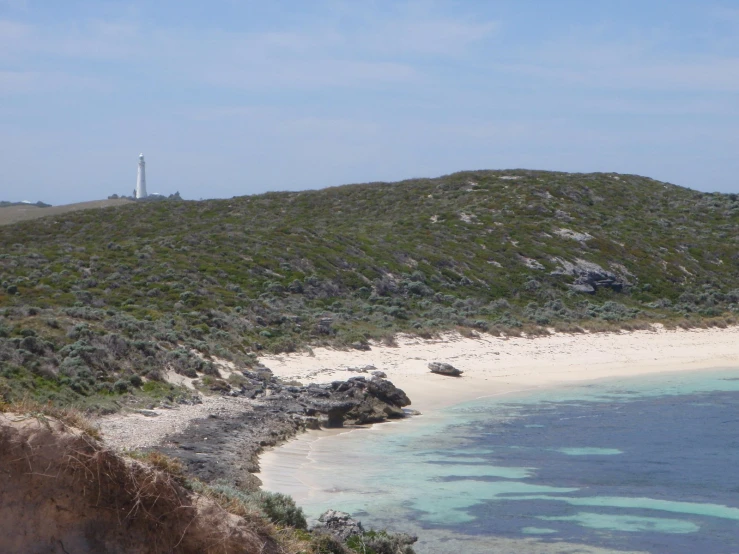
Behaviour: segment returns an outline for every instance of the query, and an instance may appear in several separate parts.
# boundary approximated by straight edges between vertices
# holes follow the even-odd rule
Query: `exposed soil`
[[[0,416],[0,552],[22,552],[28,554],[69,554],[126,553],[151,554],[164,552],[193,553],[276,553],[280,549],[268,535],[274,530],[260,518],[249,520],[227,513],[211,500],[189,492],[172,476],[120,456],[89,436],[54,419],[40,415],[29,416],[7,413]]]

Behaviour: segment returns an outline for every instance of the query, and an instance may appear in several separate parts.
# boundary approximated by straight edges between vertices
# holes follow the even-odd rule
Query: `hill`
[[[92,201],[58,206],[52,206],[40,202],[35,204],[17,203],[2,203],[0,211],[0,225],[6,225],[22,221],[30,220],[53,215],[59,215],[75,211],[123,205],[132,202],[124,199],[109,199],[107,200]]]
[[[515,170],[464,172],[438,178],[343,186],[316,191],[272,193],[221,200],[148,203],[74,212],[4,227],[1,232],[0,395],[16,396],[24,392],[61,402],[114,399],[124,394],[176,394],[162,381],[164,369],[201,377],[202,385],[228,390],[211,363],[215,355],[241,366],[254,365],[260,352],[287,352],[320,343],[365,348],[369,338],[390,341],[395,333],[405,331],[427,334],[454,328],[512,334],[592,330],[642,327],[650,321],[673,325],[725,325],[734,323],[739,304],[739,202],[736,195],[703,193],[633,175],[563,173]]]
[[[29,201],[18,202],[4,201],[0,201],[0,208],[20,206],[33,206],[41,208],[50,207],[52,206],[41,201],[33,203]]]

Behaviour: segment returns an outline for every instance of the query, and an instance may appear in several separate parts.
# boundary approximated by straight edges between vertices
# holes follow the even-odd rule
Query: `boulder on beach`
[[[328,532],[340,539],[341,541],[345,541],[354,536],[361,535],[365,532],[361,522],[351,517],[351,515],[345,512],[332,510],[327,510],[318,519],[319,523],[314,528],[314,530],[323,530]]]
[[[446,363],[438,362],[433,362],[428,364],[430,371],[437,374],[458,377],[464,372],[456,368],[450,364]]]
[[[353,537],[359,537],[364,552],[389,552],[414,554],[411,545],[418,541],[418,536],[401,533],[375,532],[374,530],[366,531],[361,522],[353,518],[348,513],[334,510],[328,510],[319,517],[319,523],[313,527],[313,531],[319,533],[327,533],[344,543]],[[334,553],[338,550],[330,550]]]
[[[305,414],[313,417],[324,416],[328,417],[327,427],[340,427],[347,423],[359,425],[377,423],[390,419],[406,417],[402,408],[410,404],[410,400],[404,392],[389,381],[375,378],[368,380],[363,376],[357,376],[344,381],[338,381],[325,385],[313,384],[305,388],[299,399],[300,404],[305,407]]]

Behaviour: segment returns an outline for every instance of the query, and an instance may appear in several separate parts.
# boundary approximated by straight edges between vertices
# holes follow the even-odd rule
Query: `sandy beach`
[[[318,430],[305,433],[283,445],[266,451],[260,457],[260,478],[265,489],[290,494],[301,505],[324,505],[333,493],[339,499],[352,494],[353,480],[338,478],[355,465],[354,452],[368,441],[357,434],[370,433],[390,437],[399,433],[413,434],[417,427],[444,421],[444,407],[479,398],[554,388],[560,389],[589,381],[695,371],[739,368],[739,328],[666,331],[662,329],[612,334],[562,334],[533,338],[502,338],[482,335],[472,340],[453,333],[431,341],[405,336],[397,337],[397,348],[373,344],[370,351],[317,349],[311,354],[297,354],[262,358],[262,362],[284,379],[296,379],[304,383],[329,381],[364,374],[355,370],[373,366],[406,392],[423,417],[378,425],[371,429]],[[602,550],[594,545],[535,542],[490,537],[479,543],[470,543],[470,537],[456,537],[448,531],[436,533],[404,520],[401,529],[421,535],[418,552],[447,552],[458,549],[470,552],[487,552],[493,543],[500,552],[614,552],[609,549]],[[427,366],[431,361],[448,362],[465,372],[458,378],[431,374]],[[338,471],[336,483],[330,480],[331,471]],[[383,489],[383,482],[377,482],[377,490]],[[382,466],[380,459],[374,459],[374,464]],[[438,486],[433,479],[426,485]],[[362,488],[364,495],[375,494]],[[367,369],[369,377],[374,369]]]
[[[317,348],[308,353],[264,357],[260,360],[281,378],[298,380],[303,383],[331,381],[364,374],[356,370],[371,366],[386,373],[388,379],[405,391],[412,401],[412,408],[424,412],[480,397],[551,386],[561,386],[571,382],[679,371],[739,367],[739,326],[722,329],[666,330],[659,327],[654,330],[592,334],[554,334],[545,337],[527,338],[504,338],[481,334],[478,338],[467,338],[455,333],[428,340],[410,336],[398,336],[396,348],[373,343],[368,351]],[[434,361],[450,363],[465,373],[460,379],[431,374],[427,366]]]

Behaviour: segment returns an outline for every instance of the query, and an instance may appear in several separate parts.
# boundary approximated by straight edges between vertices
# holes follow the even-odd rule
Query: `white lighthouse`
[[[135,195],[137,199],[146,198],[147,196],[146,185],[145,166],[144,156],[142,152],[139,157],[137,181]]]

